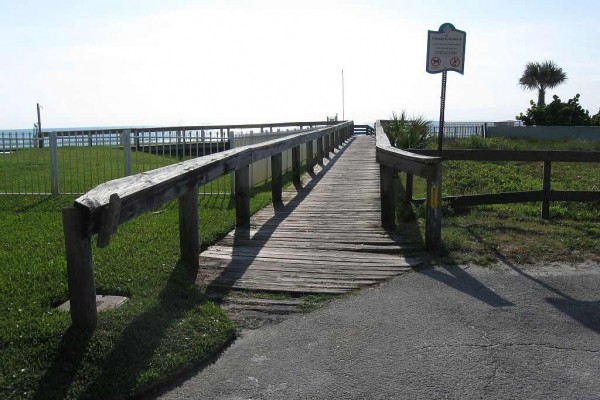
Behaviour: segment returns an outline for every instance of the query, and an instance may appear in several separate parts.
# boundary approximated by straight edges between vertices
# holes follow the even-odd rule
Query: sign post
[[[438,138],[438,152],[440,157],[442,153],[442,148],[444,128],[445,101],[446,93],[447,71],[455,71],[464,74],[464,62],[466,38],[466,32],[455,29],[454,25],[449,23],[445,23],[440,26],[439,31],[428,31],[426,71],[433,74],[438,73],[442,73],[442,84],[440,102],[440,116]]]

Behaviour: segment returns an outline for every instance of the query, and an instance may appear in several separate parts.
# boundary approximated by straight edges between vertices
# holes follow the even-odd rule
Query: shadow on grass
[[[464,293],[493,307],[503,307],[514,306],[513,303],[505,299],[496,293],[459,266],[457,262],[451,258],[445,256],[443,265],[438,267],[423,268],[416,270],[421,274],[444,284],[454,289]],[[399,178],[396,184],[397,199],[397,216],[398,216],[396,233],[413,238],[418,238],[423,248],[425,248],[425,244],[413,209],[409,201],[401,200],[405,198],[405,190]],[[448,255],[448,250],[443,247],[438,253]]]
[[[86,382],[80,376],[81,384],[88,384],[83,393],[76,397],[83,399],[90,398],[112,398],[116,396],[128,396],[145,391],[151,388],[144,380],[156,385],[156,378],[164,377],[165,371],[157,370],[150,372],[151,376],[142,376],[149,373],[153,358],[165,337],[167,331],[175,322],[180,321],[184,313],[207,301],[194,285],[194,280],[188,278],[195,273],[179,261],[158,297],[157,303],[135,318],[121,331],[113,326],[105,330],[100,325],[92,334],[77,332],[71,328],[65,333],[59,346],[53,363],[42,379],[34,399],[64,398],[74,384],[78,375],[91,375],[86,378],[92,382]],[[99,366],[99,371],[82,370],[82,359],[101,358],[89,363]],[[106,354],[102,351],[102,346],[110,346],[111,350]],[[114,339],[107,335],[113,332],[118,332],[118,338]],[[176,365],[174,360],[174,365],[168,368],[173,370]],[[95,343],[91,345],[92,336]],[[209,354],[216,350],[211,348]]]
[[[59,345],[54,359],[41,380],[39,384],[33,399],[39,400],[52,398],[59,399],[65,398],[66,394],[73,383],[78,372],[84,355],[88,347],[92,334],[91,332],[81,331],[69,326],[63,336]]]

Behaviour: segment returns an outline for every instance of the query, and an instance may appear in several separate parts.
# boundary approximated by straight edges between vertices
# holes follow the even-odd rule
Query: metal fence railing
[[[329,125],[336,122],[293,122],[289,123],[237,125],[111,129],[56,131],[44,132],[41,139],[36,131],[0,131],[0,194],[81,194],[106,181],[154,169],[196,157],[208,155],[233,148],[277,138],[308,129]],[[230,194],[233,183],[232,177],[213,181],[200,188],[200,194]],[[270,175],[270,163],[262,160],[251,165],[252,184],[257,185],[266,181]],[[284,172],[292,168],[291,150],[282,155]],[[304,161],[306,156],[304,149],[301,156]]]
[[[494,126],[522,126],[521,121],[507,121],[503,122],[444,122],[444,137],[449,138],[463,138],[476,135],[479,136],[486,137],[487,127]],[[439,132],[439,126],[437,122],[428,124],[428,133],[432,136],[437,136]]]

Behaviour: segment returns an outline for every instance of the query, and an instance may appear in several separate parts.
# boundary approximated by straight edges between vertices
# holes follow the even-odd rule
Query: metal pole
[[[43,148],[44,143],[42,129],[41,123],[40,108],[41,108],[38,102],[37,104],[37,110],[38,130],[38,137],[39,141],[38,142],[38,146],[39,148]]]
[[[445,108],[446,90],[447,74],[447,70],[442,73],[442,83],[441,94],[440,113],[439,128],[438,137],[438,154],[441,158],[442,154],[442,149],[444,130],[444,120]]]

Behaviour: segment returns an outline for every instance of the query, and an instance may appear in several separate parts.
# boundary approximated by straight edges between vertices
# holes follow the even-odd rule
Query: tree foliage
[[[526,66],[525,70],[519,81],[519,85],[528,90],[538,90],[538,99],[537,106],[540,107],[545,105],[545,98],[546,90],[557,86],[567,80],[567,76],[565,72],[552,61],[545,61],[541,62],[529,62]]]
[[[600,126],[600,109],[599,112],[591,117],[591,125],[594,126]]]
[[[526,126],[538,125],[539,126],[589,126],[592,120],[588,110],[583,109],[579,103],[580,94],[577,94],[571,99],[563,103],[557,95],[553,95],[553,100],[550,104],[541,106],[536,104],[532,99],[525,115],[522,113],[515,118],[518,120],[523,121]]]
[[[395,147],[403,149],[410,148],[424,148],[429,137],[429,133],[428,126],[430,122],[422,116],[414,116],[409,118],[404,110],[403,110],[399,116],[396,112],[393,112],[392,118],[387,122],[386,131],[391,142]]]

